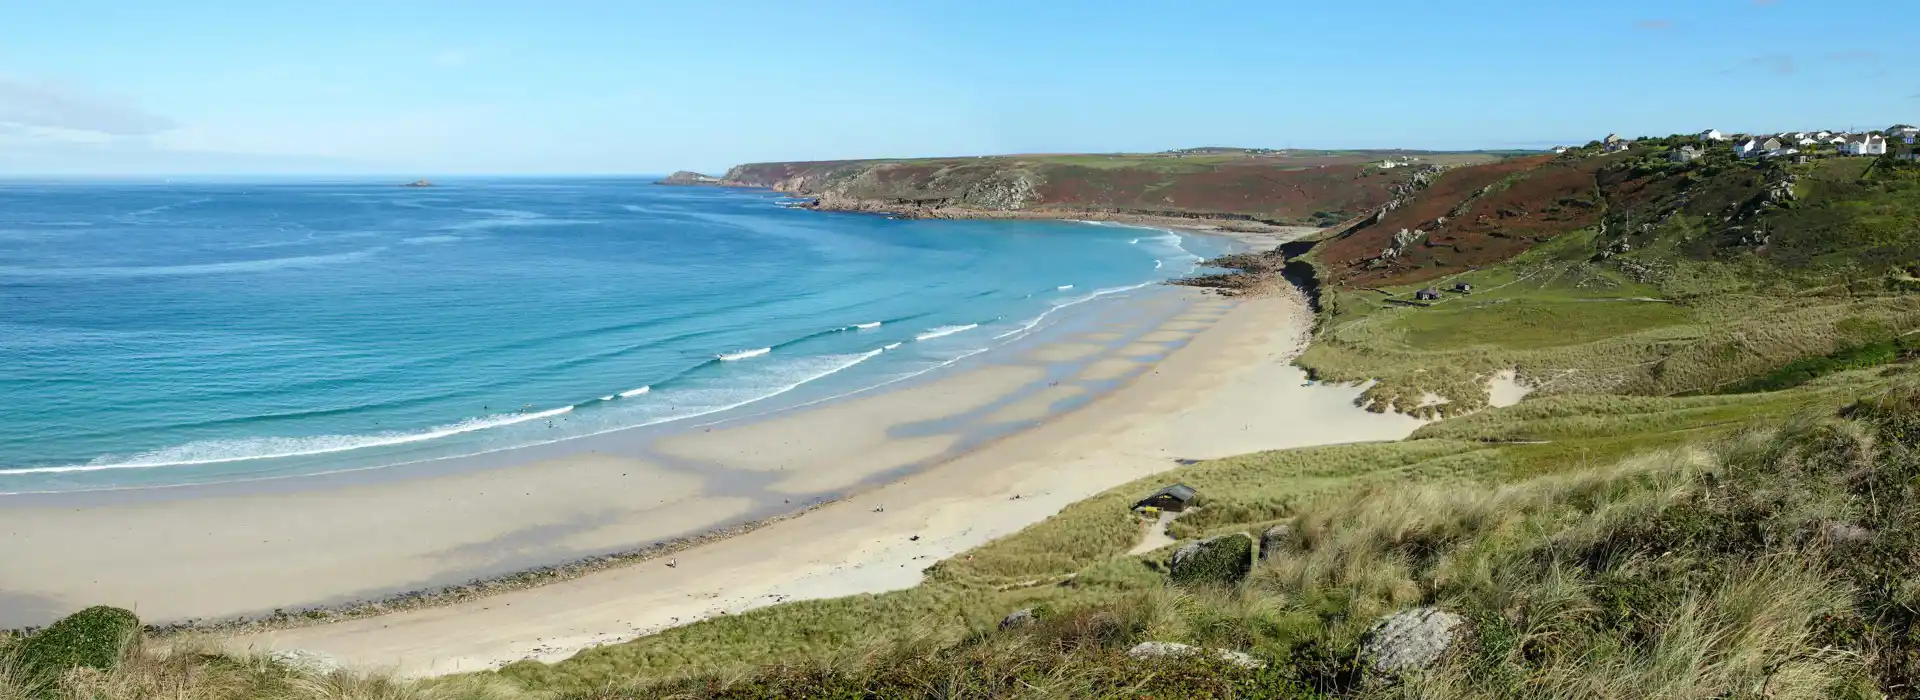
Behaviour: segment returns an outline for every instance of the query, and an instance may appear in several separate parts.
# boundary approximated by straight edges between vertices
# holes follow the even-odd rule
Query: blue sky
[[[173,0],[147,3],[76,0],[13,0],[0,5],[0,173],[657,173],[682,168],[717,170],[744,161],[1024,152],[1139,151],[1195,146],[1481,148],[1536,147],[1622,134],[1887,126],[1920,120],[1920,7],[1910,0],[1489,0],[1253,1],[651,2]]]

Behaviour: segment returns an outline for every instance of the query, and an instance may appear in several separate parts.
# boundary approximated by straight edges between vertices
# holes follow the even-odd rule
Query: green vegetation
[[[110,672],[119,664],[128,646],[140,633],[140,622],[135,614],[125,609],[95,605],[58,621],[22,641],[14,654],[18,672],[31,681],[40,682],[80,669]]]
[[[1232,586],[1243,580],[1248,574],[1254,551],[1253,541],[1247,534],[1231,533],[1213,537],[1185,546],[1174,555],[1169,568],[1169,581],[1176,585],[1191,587],[1200,586]]]
[[[1376,257],[1395,233],[1361,227],[1330,239],[1303,259],[1319,273],[1321,316],[1313,347],[1298,361],[1322,381],[1374,381],[1363,397],[1370,407],[1438,418],[1406,440],[1255,453],[1184,466],[1093,496],[1019,532],[929,567],[922,585],[893,593],[780,604],[589,650],[560,663],[520,662],[492,672],[415,684],[182,649],[135,649],[112,671],[68,671],[58,679],[58,697],[309,698],[1220,698],[1877,698],[1909,695],[1920,679],[1920,377],[1910,348],[1920,336],[1920,169],[1884,158],[1752,164],[1718,152],[1685,164],[1659,157],[1678,137],[1607,157],[1532,158],[1443,174],[1393,212],[1427,229],[1408,255]],[[1027,171],[1053,177],[1041,190],[1074,202],[1131,202],[1209,192],[1257,154],[1209,150],[1188,155],[1017,156]],[[1379,619],[1413,607],[1434,607],[1465,619],[1463,634],[1430,669],[1383,678],[1364,650]],[[1168,530],[1185,543],[1219,537],[1175,565],[1176,546],[1129,555],[1146,526],[1127,506],[1172,481],[1194,486],[1200,497]],[[968,188],[982,159],[940,159],[836,171],[863,187]],[[1244,667],[1205,653],[1152,661],[1126,653],[1148,640],[1246,653],[1265,665]],[[1315,198],[1244,204],[1249,210],[1323,219],[1366,208]],[[1491,409],[1488,378],[1510,369],[1536,390],[1525,402]],[[1280,524],[1291,533],[1277,554],[1255,562],[1250,538]],[[17,672],[0,676],[0,700],[31,695]],[[1000,629],[1001,617],[1023,607],[1040,611],[1034,624]],[[22,645],[0,640],[0,657],[18,670]],[[1443,290],[1438,301],[1410,303],[1427,286]],[[1175,188],[1186,167],[1208,174]]]

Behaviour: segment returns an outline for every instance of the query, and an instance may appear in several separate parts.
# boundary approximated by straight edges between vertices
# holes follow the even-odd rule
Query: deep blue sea
[[[1217,241],[1151,229],[1067,222],[917,221],[789,209],[767,192],[654,186],[644,179],[466,179],[431,188],[401,188],[390,182],[0,182],[0,493],[169,485],[364,468],[478,453],[714,414],[731,409],[829,397],[933,371],[1056,323],[1083,302],[1188,273],[1201,257],[1222,252]]]

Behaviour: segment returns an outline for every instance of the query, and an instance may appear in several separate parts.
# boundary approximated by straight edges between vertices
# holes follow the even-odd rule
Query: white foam
[[[1153,284],[1153,281],[1134,285],[1098,290],[1089,294],[1055,303],[1051,308],[1026,322],[1019,328],[994,336],[995,341],[1026,333],[1034,329],[1051,314],[1060,309],[1086,302],[1107,295],[1139,289]]]
[[[647,394],[650,390],[650,386],[643,386],[638,388],[625,391],[619,393],[618,396],[622,398],[627,398]]]
[[[1140,242],[1140,238],[1134,238],[1129,241],[1129,245],[1136,245]]]
[[[310,267],[359,261],[382,251],[383,246],[345,253],[214,263],[166,266],[131,266],[52,268],[38,267],[0,266],[0,276],[36,278],[120,278],[182,276],[253,272]]]
[[[735,361],[765,355],[771,352],[771,347],[769,347],[720,354],[715,357],[722,361]]]
[[[271,437],[199,441],[139,454],[123,461],[0,471],[5,477],[22,474],[84,472],[125,469],[185,466],[320,455],[374,447],[401,445],[554,417],[571,412],[573,407],[567,406],[538,412],[498,415],[470,419],[413,433],[387,433],[367,435],[329,435],[306,437]]]
[[[1074,285],[1068,284],[1070,285],[1063,285],[1056,287],[1056,290],[1061,291],[1070,290],[1074,288]]]
[[[935,328],[915,336],[915,341],[922,341],[929,340],[971,330],[978,327],[978,324],[965,324],[967,325],[944,326]]]
[[[1154,269],[1159,269],[1163,266],[1163,261],[1155,260]]]
[[[884,350],[891,350],[895,349],[899,347],[904,343],[901,342],[895,342],[887,345],[882,348]]]
[[[872,322],[855,324],[852,328],[859,329],[869,329],[879,327],[884,323],[876,321],[877,322]]]

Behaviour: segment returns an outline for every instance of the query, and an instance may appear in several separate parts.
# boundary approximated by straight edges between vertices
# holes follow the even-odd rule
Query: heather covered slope
[[[1667,163],[1661,146],[1648,145],[1623,154],[1521,159],[1449,171],[1377,217],[1334,234],[1302,258],[1318,272],[1323,318],[1314,345],[1299,361],[1323,380],[1377,380],[1366,396],[1375,409],[1446,416],[1484,407],[1486,377],[1513,369],[1541,393],[1604,393],[1662,396],[1774,389],[1848,367],[1882,363],[1908,352],[1920,323],[1913,272],[1920,250],[1920,166],[1892,159],[1834,158],[1807,163],[1736,161],[1722,153],[1689,163]]]
[[[1417,167],[1379,168],[1378,163],[1401,152],[1253,152],[1211,148],[1194,154],[1026,155],[962,158],[745,164],[730,169],[721,179],[727,184],[768,188],[818,199],[822,209],[869,211],[935,217],[998,215],[1067,216],[1088,212],[1245,220],[1288,225],[1331,225],[1384,204],[1412,175]],[[1415,154],[1422,165],[1454,165],[1495,160],[1493,154]]]
[[[1851,273],[1856,281],[1885,274],[1895,265],[1920,253],[1920,166],[1895,158],[1837,157],[1796,164],[1785,159],[1736,160],[1727,148],[1715,148],[1696,161],[1673,163],[1665,157],[1673,147],[1692,144],[1690,136],[1642,140],[1629,151],[1607,155],[1579,149],[1562,156],[1538,155],[1452,169],[1416,183],[1414,192],[1391,199],[1379,213],[1334,231],[1315,251],[1326,281],[1353,288],[1405,285],[1434,281],[1506,261],[1566,233],[1593,233],[1587,253],[1645,281],[1675,276],[1676,270],[1708,264],[1755,265],[1753,280],[1772,279],[1775,273],[1808,283],[1825,283]]]

